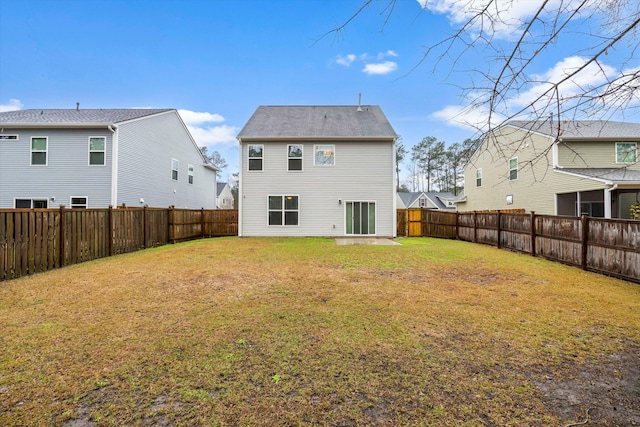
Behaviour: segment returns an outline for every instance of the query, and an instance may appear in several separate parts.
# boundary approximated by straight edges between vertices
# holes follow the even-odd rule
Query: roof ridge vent
[[[363,111],[363,109],[361,107],[361,99],[362,95],[363,94],[359,93],[358,98],[358,104],[357,111]]]

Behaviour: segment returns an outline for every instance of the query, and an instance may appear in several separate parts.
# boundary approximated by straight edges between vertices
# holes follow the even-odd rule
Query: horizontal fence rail
[[[424,209],[398,209],[397,214],[397,231],[399,236],[447,238],[485,244],[537,256],[575,266],[588,270],[640,283],[640,221],[629,220],[541,215],[526,213],[522,210],[469,212],[447,212]]]
[[[73,264],[110,256],[197,238],[225,236],[236,236],[238,232],[238,210],[196,210],[169,208],[151,208],[147,207],[91,209],[67,209],[63,206],[58,209],[0,209],[0,281],[8,280]]]

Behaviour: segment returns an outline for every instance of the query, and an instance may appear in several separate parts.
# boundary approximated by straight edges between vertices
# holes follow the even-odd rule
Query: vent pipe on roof
[[[361,97],[362,95],[363,94],[359,93],[358,100],[358,104],[357,111],[363,111],[361,107]]]
[[[79,111],[79,107],[80,103],[78,102],[76,102],[76,110]]]

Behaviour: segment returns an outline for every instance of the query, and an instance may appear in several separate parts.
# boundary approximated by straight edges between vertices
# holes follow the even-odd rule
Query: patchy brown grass
[[[558,426],[583,420],[589,408],[589,426],[640,425],[640,286],[538,259],[463,242],[427,239],[402,239],[403,246],[337,246],[330,239],[249,239],[225,238],[190,242],[87,263],[0,284],[0,425],[69,427],[123,425],[185,426],[198,425],[227,426],[377,426]]]

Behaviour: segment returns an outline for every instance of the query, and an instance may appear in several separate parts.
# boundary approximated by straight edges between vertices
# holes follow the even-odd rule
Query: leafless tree
[[[476,122],[465,122],[483,135],[511,119],[552,120],[559,124],[562,120],[587,119],[609,120],[614,117],[626,118],[638,115],[640,108],[640,0],[487,0],[423,0],[423,13],[439,8],[439,12],[447,14],[456,25],[449,34],[425,48],[422,58],[409,72],[428,65],[437,70],[448,69],[450,73],[462,71],[469,72],[473,77],[462,89],[467,105],[458,115],[461,120],[473,112],[483,119]],[[367,8],[380,7],[382,29],[391,21],[398,0],[365,0],[360,8],[342,24],[329,31],[321,37],[340,33]],[[574,54],[543,75],[538,70],[552,58],[567,50],[568,45]],[[464,58],[477,56],[484,59],[475,70],[462,70]],[[531,9],[526,13],[516,14],[525,5]]]

